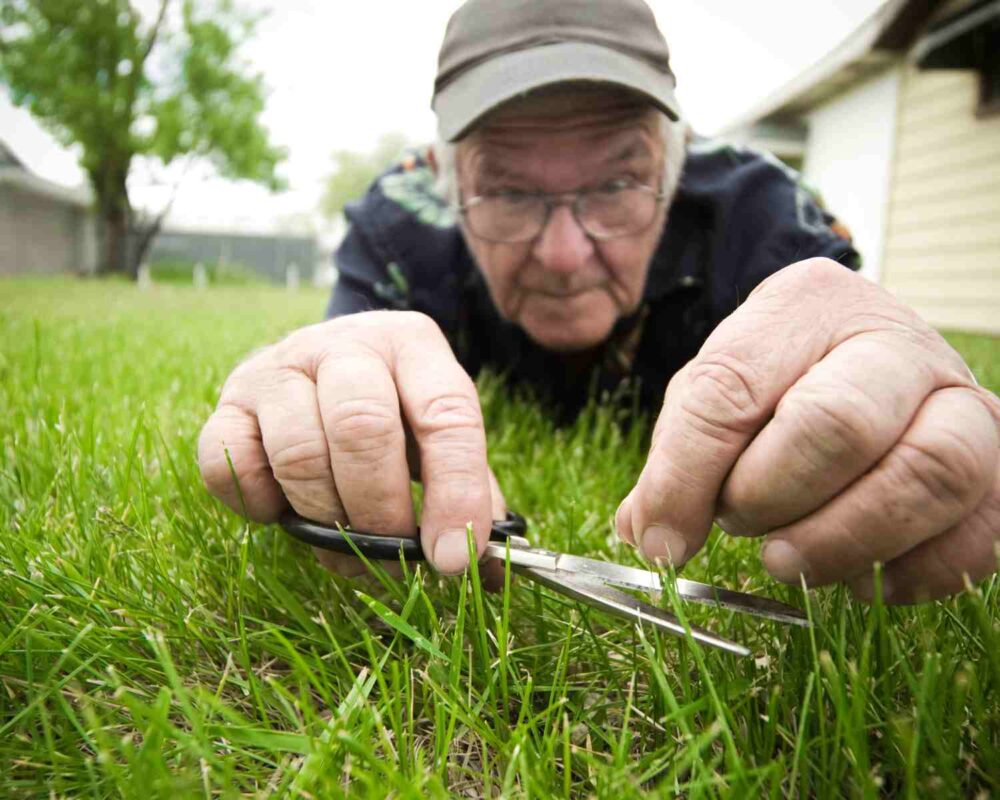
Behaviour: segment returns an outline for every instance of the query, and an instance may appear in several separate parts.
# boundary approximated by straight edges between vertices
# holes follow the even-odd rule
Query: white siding
[[[884,285],[938,327],[1000,333],[1000,115],[976,118],[978,76],[972,71],[920,71],[908,68],[901,89],[897,150],[886,249]]]
[[[809,133],[803,170],[806,181],[819,190],[826,205],[852,232],[855,245],[863,257],[862,274],[876,282],[881,278],[894,144],[895,119],[901,69],[894,67],[857,85],[807,114]]]
[[[79,207],[16,187],[3,184],[0,188],[0,274],[76,272],[89,265],[85,259],[92,261],[92,254],[81,252],[86,229],[90,222],[87,213]]]

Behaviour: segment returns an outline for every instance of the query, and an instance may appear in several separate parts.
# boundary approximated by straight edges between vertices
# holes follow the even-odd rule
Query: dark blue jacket
[[[377,309],[411,309],[426,313],[439,323],[461,364],[473,377],[485,366],[507,375],[510,382],[529,385],[570,415],[580,408],[591,390],[622,394],[623,387],[634,386],[643,407],[658,409],[668,379],[695,355],[710,333],[765,278],[784,267],[808,257],[825,256],[856,270],[861,260],[849,242],[830,228],[833,218],[821,210],[795,174],[771,156],[699,140],[690,145],[681,183],[651,265],[640,311],[619,323],[586,370],[537,346],[516,325],[501,320],[455,223],[452,211],[433,190],[433,175],[425,160],[412,156],[377,179],[361,200],[346,207],[349,231],[334,257],[339,276],[327,311],[329,317]]]

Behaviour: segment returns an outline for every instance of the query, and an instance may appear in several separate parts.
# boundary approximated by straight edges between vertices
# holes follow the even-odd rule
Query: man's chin
[[[578,327],[574,325],[559,325],[549,321],[541,324],[522,324],[523,328],[529,337],[538,345],[548,350],[563,353],[574,353],[584,351],[597,346],[607,339],[613,326],[613,322],[607,326],[593,325]]]

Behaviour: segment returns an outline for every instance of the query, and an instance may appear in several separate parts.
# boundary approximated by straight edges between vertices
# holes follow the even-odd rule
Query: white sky
[[[264,76],[270,92],[264,119],[274,141],[288,148],[290,156],[281,169],[291,188],[278,196],[249,184],[189,174],[182,183],[170,219],[172,224],[193,227],[261,230],[290,225],[292,220],[313,215],[335,149],[367,150],[382,132],[399,130],[415,141],[431,141],[436,126],[429,105],[439,45],[448,16],[461,3],[449,0],[242,0],[242,4],[270,10],[244,54]],[[827,53],[884,1],[872,0],[650,0],[670,47],[680,102],[696,130],[713,133]],[[0,135],[39,175],[69,185],[83,181],[74,153],[61,149],[24,111],[14,108],[0,89]],[[134,201],[154,209],[164,202],[166,189],[149,186],[148,178],[137,172],[131,184]]]

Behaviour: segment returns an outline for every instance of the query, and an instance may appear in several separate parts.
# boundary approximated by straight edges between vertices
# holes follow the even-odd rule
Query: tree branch
[[[139,66],[143,65],[154,46],[165,17],[166,11],[170,4],[170,0],[161,0],[159,11],[154,24],[150,31],[146,41],[140,52]]]

